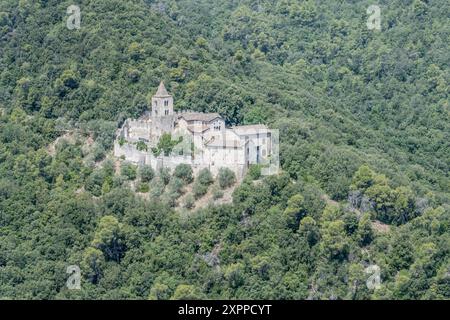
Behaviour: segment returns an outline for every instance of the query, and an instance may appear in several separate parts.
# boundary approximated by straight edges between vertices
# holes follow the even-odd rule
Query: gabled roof
[[[210,122],[216,119],[222,117],[217,113],[210,113],[192,112],[188,112],[180,115],[180,119],[181,117],[187,121],[195,121]]]
[[[161,81],[159,86],[155,95],[155,97],[169,97],[170,95],[166,89],[163,81]]]

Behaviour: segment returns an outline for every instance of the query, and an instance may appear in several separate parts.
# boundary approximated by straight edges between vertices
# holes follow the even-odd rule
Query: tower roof
[[[166,89],[163,81],[161,81],[157,91],[155,95],[155,97],[169,97],[170,95],[167,91]]]

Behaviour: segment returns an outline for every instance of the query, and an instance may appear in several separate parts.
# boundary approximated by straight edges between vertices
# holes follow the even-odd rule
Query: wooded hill
[[[81,9],[81,29],[68,30],[66,9],[72,1],[40,0],[3,0],[0,4],[0,297],[15,299],[183,298],[362,299],[442,299],[450,297],[449,223],[450,175],[449,50],[450,30],[448,21],[450,2],[443,0],[406,0],[380,1],[382,31],[367,30],[367,9],[372,1],[256,1],[182,0],[178,1],[86,0],[77,2]],[[108,157],[116,129],[127,117],[136,117],[149,107],[147,100],[162,79],[176,100],[176,108],[221,113],[229,124],[263,123],[280,130],[282,174],[261,179],[257,168],[234,190],[233,203],[177,212],[174,208],[186,185],[198,181],[191,203],[213,188],[218,199],[233,179],[225,175],[213,182],[207,176],[191,177],[187,168],[171,173],[122,165],[119,171]],[[79,264],[83,274],[82,290],[66,289],[66,267]],[[364,268],[377,264],[381,271],[381,289],[368,290]],[[80,137],[61,139],[52,153],[48,148],[65,133],[60,128],[80,130]],[[130,181],[138,185],[139,192],[150,194],[147,201],[130,189]]]

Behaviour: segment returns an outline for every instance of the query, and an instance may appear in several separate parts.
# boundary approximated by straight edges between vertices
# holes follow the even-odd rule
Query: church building
[[[216,176],[220,168],[225,167],[233,170],[238,178],[242,178],[251,164],[268,164],[273,153],[273,131],[261,124],[227,127],[224,119],[217,113],[206,113],[190,111],[174,112],[174,97],[168,93],[162,81],[155,94],[151,99],[151,110],[147,111],[138,119],[127,119],[119,130],[115,142],[114,155],[136,164],[149,164],[156,170],[162,167],[173,169],[180,163],[190,164],[195,174],[203,168],[207,168]],[[159,141],[164,134],[170,134],[172,140],[178,142],[170,153],[166,154],[157,150]]]

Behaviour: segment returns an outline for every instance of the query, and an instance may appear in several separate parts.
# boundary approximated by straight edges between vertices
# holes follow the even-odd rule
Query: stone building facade
[[[138,119],[127,119],[118,131],[114,147],[114,155],[139,165],[146,164],[151,166],[156,170],[163,167],[173,169],[179,164],[183,163],[191,165],[195,174],[203,168],[207,168],[216,176],[220,168],[225,167],[231,169],[238,178],[242,178],[251,164],[260,164],[266,167],[278,169],[278,144],[276,132],[269,129],[264,125],[250,125],[227,127],[223,118],[217,113],[203,113],[190,111],[174,112],[174,99],[167,91],[162,81],[156,93],[151,99],[151,111],[147,111]],[[163,134],[170,134],[172,140],[180,142],[175,146],[170,154],[158,153],[154,151]]]

